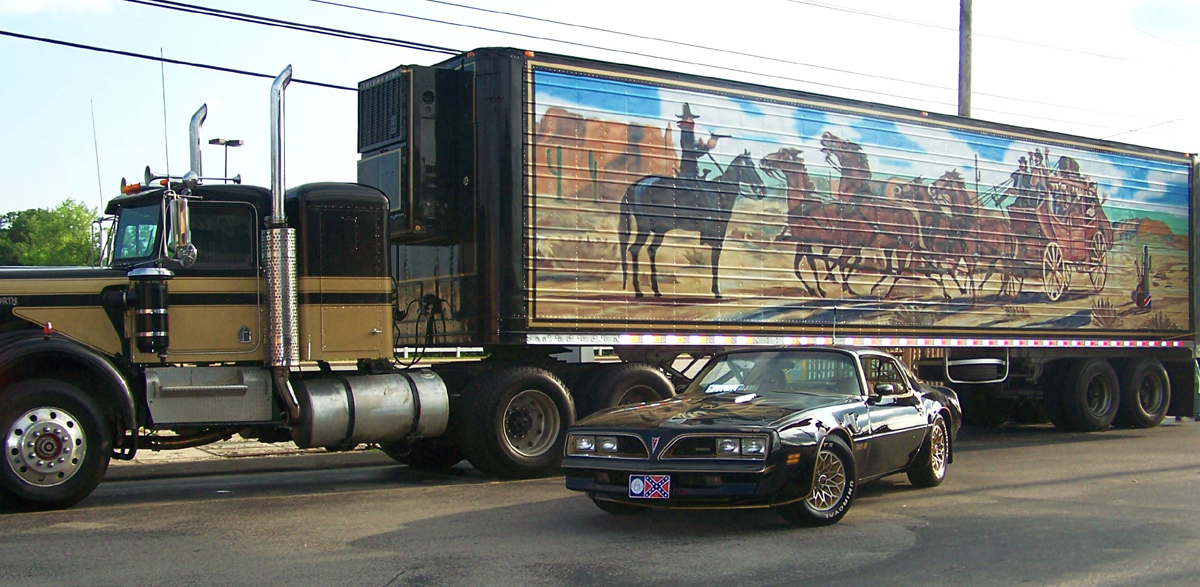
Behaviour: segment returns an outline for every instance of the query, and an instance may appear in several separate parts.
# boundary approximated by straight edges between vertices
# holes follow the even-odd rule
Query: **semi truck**
[[[734,346],[875,345],[903,355],[921,375],[957,390],[969,423],[1047,419],[1070,430],[1156,426],[1167,414],[1196,415],[1194,255],[1196,159],[1186,154],[764,86],[514,49],[490,48],[467,52],[432,66],[401,66],[358,85],[358,182],[285,186],[284,92],[291,78],[290,66],[271,84],[272,180],[269,189],[204,177],[199,150],[204,108],[191,119],[191,169],[180,177],[151,172],[109,202],[105,212],[115,218],[105,261],[96,268],[7,268],[0,271],[0,430],[5,436],[0,495],[23,508],[67,508],[91,494],[113,459],[133,459],[138,451],[197,447],[232,435],[332,449],[368,444],[413,467],[446,468],[466,458],[483,473],[513,479],[555,472],[567,429],[578,416],[612,406],[667,398],[688,381],[688,363]],[[426,349],[482,347],[485,358],[418,364]],[[599,348],[612,348],[618,361],[594,361]]]

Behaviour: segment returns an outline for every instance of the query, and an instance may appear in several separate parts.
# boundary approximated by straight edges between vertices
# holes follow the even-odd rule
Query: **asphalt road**
[[[89,500],[66,512],[0,515],[0,585],[518,585],[522,586],[771,585],[1043,585],[1064,586],[1191,585],[1200,583],[1200,423],[1172,423],[1153,430],[1064,435],[1042,425],[963,432],[947,481],[939,489],[915,490],[901,476],[863,487],[849,514],[839,525],[818,529],[791,528],[770,511],[662,512],[627,519],[602,513],[583,496],[564,491],[561,478],[497,483],[463,464],[447,475],[421,474],[396,465],[270,473],[252,472],[105,482]]]

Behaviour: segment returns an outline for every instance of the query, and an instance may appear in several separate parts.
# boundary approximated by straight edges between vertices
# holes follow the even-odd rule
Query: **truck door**
[[[192,241],[199,251],[195,263],[189,268],[172,261],[163,264],[175,274],[169,283],[170,361],[260,360],[263,356],[261,340],[263,314],[260,308],[262,298],[256,228],[260,220],[254,207],[243,203],[194,200],[190,207]]]
[[[924,437],[927,425],[919,400],[907,381],[895,359],[889,356],[871,355],[863,357],[863,365],[868,383],[868,410],[870,418],[870,444],[868,461],[862,476],[885,474],[902,468],[908,464]],[[887,395],[875,394],[875,385],[887,382],[895,386],[895,393]]]

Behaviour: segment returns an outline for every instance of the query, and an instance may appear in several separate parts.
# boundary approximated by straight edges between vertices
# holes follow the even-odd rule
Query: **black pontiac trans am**
[[[808,347],[733,351],[715,356],[680,395],[668,400],[608,409],[583,419],[569,431],[563,465],[568,489],[584,492],[604,511],[622,516],[657,508],[772,508],[791,524],[826,525],[838,522],[850,507],[859,483],[904,471],[916,487],[935,487],[943,481],[961,419],[957,397],[951,389],[930,386],[916,379],[900,361],[881,350],[849,347]]]

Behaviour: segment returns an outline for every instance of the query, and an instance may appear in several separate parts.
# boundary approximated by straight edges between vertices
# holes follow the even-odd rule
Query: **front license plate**
[[[628,497],[636,499],[670,499],[671,483],[670,475],[630,475],[628,490]]]

